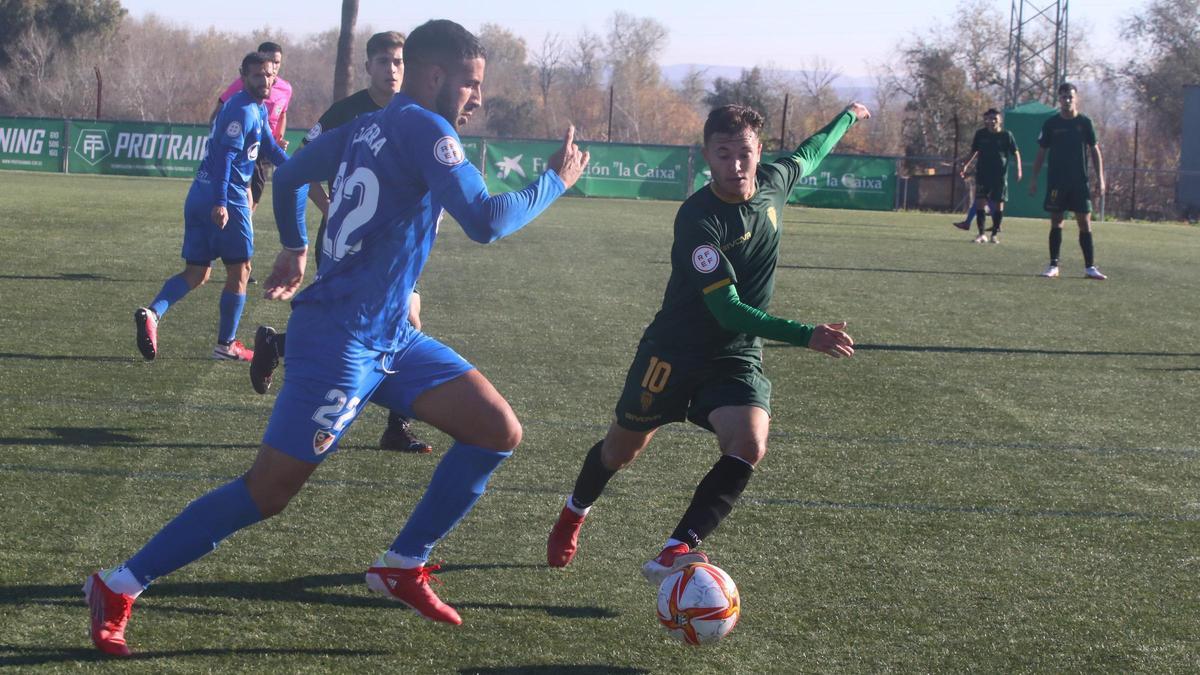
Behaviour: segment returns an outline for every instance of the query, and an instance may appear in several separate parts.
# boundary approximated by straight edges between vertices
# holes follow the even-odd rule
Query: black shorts
[[[264,191],[267,178],[267,174],[270,166],[270,162],[267,158],[260,157],[256,162],[251,181],[251,190],[252,204],[258,204],[261,200],[262,195]]]
[[[1047,211],[1053,213],[1060,213],[1066,211],[1070,211],[1076,214],[1092,212],[1092,205],[1089,189],[1087,185],[1064,188],[1052,185],[1047,188],[1043,208]]]
[[[770,414],[771,383],[763,373],[760,354],[737,354],[706,359],[670,354],[651,341],[642,340],[629,371],[615,411],[617,423],[622,427],[634,431],[648,431],[672,422],[689,421],[711,431],[708,415],[715,409],[727,406],[752,406],[761,408]]]
[[[996,178],[985,176],[979,176],[977,179],[976,194],[976,200],[987,200],[993,202],[1004,202],[1008,201],[1008,192],[1007,177],[1003,176]]]

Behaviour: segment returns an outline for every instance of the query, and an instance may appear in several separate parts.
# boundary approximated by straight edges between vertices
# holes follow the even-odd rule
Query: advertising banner
[[[70,157],[69,169],[71,173],[84,173],[191,178],[207,151],[209,127],[201,125],[182,125],[136,122],[75,121],[71,123]]]
[[[687,184],[689,151],[687,147],[604,144],[582,144],[592,154],[585,173],[568,194],[601,197],[676,200],[683,200],[688,194]],[[516,190],[530,183],[545,170],[547,159],[562,146],[560,142],[542,141],[489,140],[486,145],[485,174],[489,191],[496,192]]]
[[[57,120],[30,118],[0,118],[0,169],[16,169],[20,170],[57,172],[61,170],[61,155],[65,140],[65,125],[63,120]]]
[[[897,181],[895,160],[891,158],[854,155],[834,155],[825,156],[815,172],[797,181],[788,203],[824,208],[836,208],[874,210],[890,210],[894,209]],[[712,176],[700,153],[696,153],[696,172],[693,184],[693,191],[707,184]],[[763,161],[772,161],[784,155],[764,153]]]

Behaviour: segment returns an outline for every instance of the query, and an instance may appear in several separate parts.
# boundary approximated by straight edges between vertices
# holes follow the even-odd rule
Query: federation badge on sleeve
[[[236,138],[242,134],[242,127],[240,122],[234,119],[228,126],[225,133],[229,138]]]
[[[696,270],[702,273],[709,273],[716,270],[720,262],[720,255],[714,246],[708,244],[704,244],[695,248],[691,256],[693,265]]]
[[[311,142],[321,135],[323,131],[322,125],[318,122],[308,132],[305,137],[306,141]]]
[[[461,163],[466,157],[458,140],[450,136],[444,136],[436,142],[434,150],[435,159],[440,163],[447,166],[455,166]]]

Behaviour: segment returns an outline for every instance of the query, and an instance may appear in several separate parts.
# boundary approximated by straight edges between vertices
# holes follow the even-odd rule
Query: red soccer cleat
[[[579,533],[585,516],[577,514],[565,505],[550,533],[547,543],[547,562],[550,567],[564,567],[570,563],[577,551]]]
[[[228,345],[217,344],[212,351],[212,358],[216,360],[228,360],[249,362],[253,360],[254,352],[243,345],[240,340],[235,340]]]
[[[683,543],[664,548],[656,558],[645,563],[642,568],[643,576],[656,587],[673,572],[693,563],[708,563],[709,559],[705,553],[698,551],[692,551],[688,545]]]
[[[102,652],[112,656],[127,657],[132,654],[127,646],[124,634],[135,598],[115,592],[109,589],[99,574],[95,573],[86,580],[83,589],[91,613],[90,634],[94,645]]]
[[[410,569],[382,566],[382,559],[366,571],[366,583],[371,590],[387,595],[391,599],[400,601],[430,620],[458,625],[462,624],[462,619],[455,609],[441,601],[430,587],[430,580],[442,583],[431,573],[440,569],[440,565],[427,565]]]
[[[136,346],[146,361],[151,361],[155,359],[157,352],[157,328],[158,316],[151,310],[144,307],[136,310],[134,315],[136,330]]]

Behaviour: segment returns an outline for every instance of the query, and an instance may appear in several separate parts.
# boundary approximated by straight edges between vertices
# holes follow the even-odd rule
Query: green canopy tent
[[[1044,165],[1039,180],[1038,190],[1032,198],[1028,193],[1029,186],[1028,178],[1038,151],[1037,137],[1045,120],[1057,112],[1057,109],[1039,102],[1029,102],[1005,110],[1004,127],[1014,134],[1023,162],[1022,170],[1027,179],[1017,184],[1015,167],[1010,164],[1009,171],[1009,200],[1005,206],[1005,216],[1033,217],[1039,218],[1048,216],[1042,207],[1046,184],[1046,171]]]

